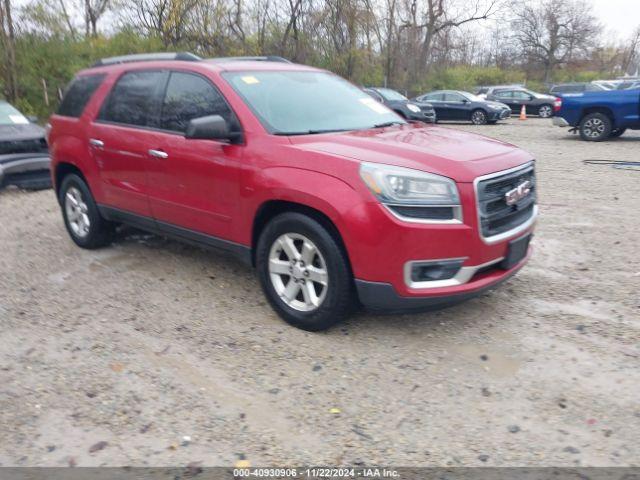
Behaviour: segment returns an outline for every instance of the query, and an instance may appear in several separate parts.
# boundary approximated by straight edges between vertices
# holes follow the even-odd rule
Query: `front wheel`
[[[597,142],[605,140],[610,136],[612,129],[612,124],[611,120],[606,114],[595,112],[587,115],[581,120],[579,128],[580,135],[583,140]]]
[[[539,107],[538,112],[539,117],[544,118],[551,118],[553,115],[553,107],[550,105],[543,105]]]
[[[326,329],[343,319],[349,311],[353,297],[352,279],[346,256],[334,237],[318,222],[308,216],[293,211],[279,215],[269,222],[260,236],[256,254],[256,262],[261,286],[274,310],[286,321],[295,327],[310,331],[318,331]]]
[[[471,120],[474,125],[483,125],[487,124],[487,120],[488,121],[486,112],[478,109],[478,110],[473,111],[471,116]]]

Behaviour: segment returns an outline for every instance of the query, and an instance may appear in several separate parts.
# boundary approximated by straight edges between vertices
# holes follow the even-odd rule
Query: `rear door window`
[[[205,78],[195,74],[180,72],[171,72],[162,104],[160,126],[163,130],[167,130],[184,133],[190,120],[211,115],[221,115],[234,131],[237,128],[230,108],[224,98],[214,86]]]
[[[531,99],[531,95],[525,92],[521,91],[515,91],[513,92],[513,96],[515,99],[522,100],[529,100]]]
[[[434,94],[429,94],[424,97],[427,101],[436,101],[436,102],[445,100],[444,99],[444,93],[432,93]]]
[[[465,98],[461,95],[456,93],[446,93],[443,99],[447,102],[462,102]]]
[[[114,86],[102,107],[99,116],[99,120],[121,124],[145,127],[158,127],[159,92],[166,79],[166,72],[156,71],[134,71],[123,74]]]
[[[513,98],[513,91],[502,90],[500,91],[496,91],[494,95],[499,98],[505,99],[509,99]]]
[[[99,74],[97,75],[87,75],[76,77],[67,87],[65,93],[56,113],[59,115],[71,117],[79,117],[82,113],[87,104],[106,76],[105,74]]]

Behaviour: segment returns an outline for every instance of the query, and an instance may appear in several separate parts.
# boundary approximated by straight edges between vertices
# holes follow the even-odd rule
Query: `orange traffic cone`
[[[527,120],[526,109],[525,105],[522,105],[521,111],[520,113],[519,120]]]

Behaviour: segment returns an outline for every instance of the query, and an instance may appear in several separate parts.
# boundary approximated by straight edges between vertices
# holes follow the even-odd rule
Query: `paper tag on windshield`
[[[15,124],[28,124],[29,122],[27,118],[21,115],[9,115],[9,119]]]
[[[380,114],[386,114],[390,113],[390,110],[386,107],[372,98],[361,98],[360,101],[363,104],[367,106],[374,111]]]
[[[247,84],[255,84],[259,83],[259,81],[256,77],[252,76],[245,76],[240,78]]]

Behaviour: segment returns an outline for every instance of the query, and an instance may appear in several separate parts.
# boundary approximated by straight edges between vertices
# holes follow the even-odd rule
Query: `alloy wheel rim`
[[[88,214],[88,207],[80,190],[75,187],[70,187],[65,194],[65,207],[67,219],[70,227],[72,231],[77,237],[82,238],[86,237],[89,233],[91,223]]]
[[[549,106],[545,106],[540,108],[540,112],[539,113],[541,117],[546,118],[550,117],[551,115],[551,109]]]
[[[473,115],[473,122],[476,124],[482,124],[484,121],[485,117],[483,113],[481,112],[475,112]]]
[[[288,233],[282,235],[275,240],[270,250],[268,268],[271,282],[277,294],[286,305],[296,310],[306,312],[315,310],[321,306],[326,297],[329,283],[329,278],[325,260],[319,249],[311,240],[304,236],[296,233]]]
[[[585,134],[589,137],[595,138],[600,136],[604,133],[605,129],[605,125],[603,121],[597,118],[593,118],[585,122],[584,129]]]

